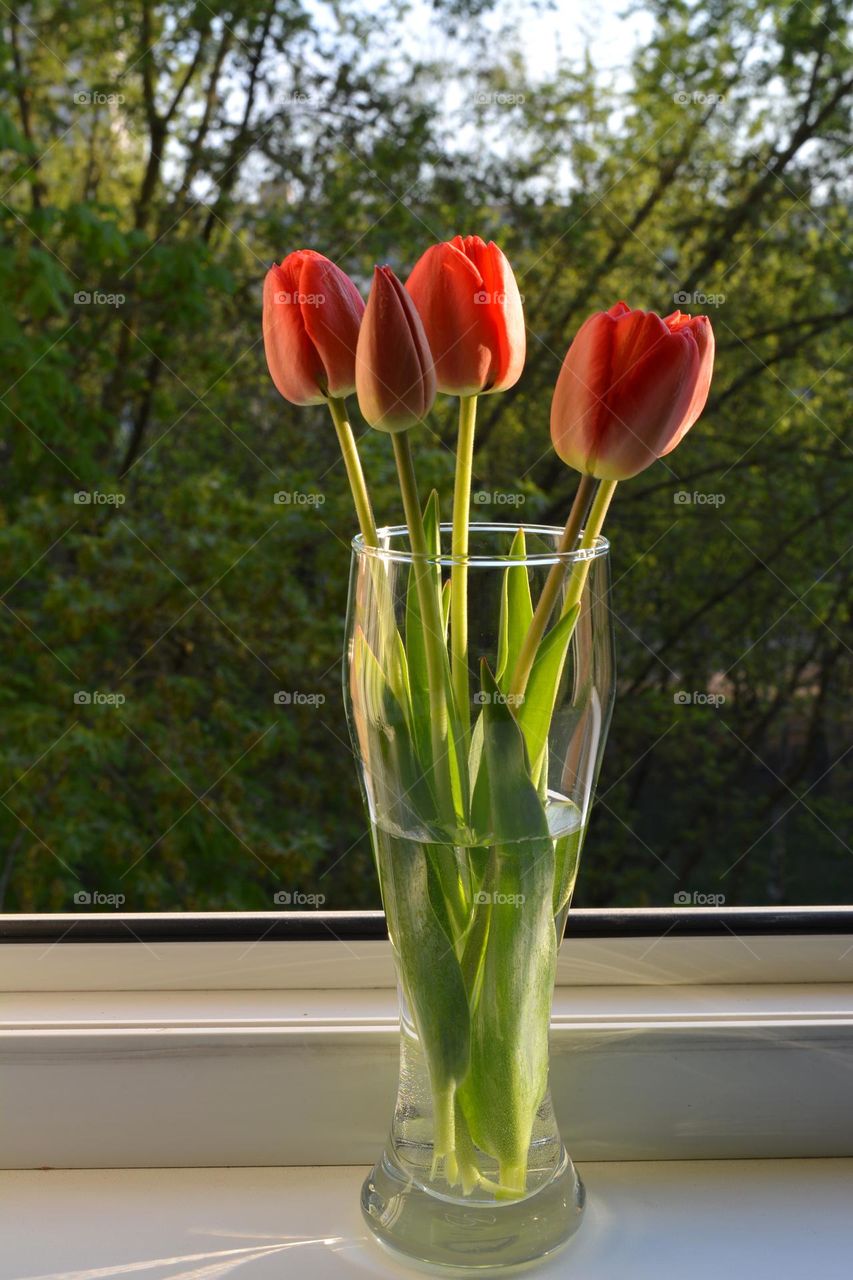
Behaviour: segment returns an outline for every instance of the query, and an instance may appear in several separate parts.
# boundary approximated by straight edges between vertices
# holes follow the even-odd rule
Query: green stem
[[[586,522],[579,550],[588,550],[592,548],[602,529],[607,512],[615,491],[617,481],[601,481]],[[574,562],[561,613],[564,614],[576,604],[580,603],[592,559],[582,559]]]
[[[469,550],[470,506],[477,396],[460,396],[459,423],[452,520],[452,553],[454,558],[451,570],[451,677],[458,710],[467,736],[470,725],[468,646],[467,585],[468,567],[465,561]]]
[[[413,560],[423,630],[429,688],[430,718],[434,775],[440,814],[446,820],[454,822],[454,811],[448,761],[448,716],[444,668],[446,657],[444,650],[444,633],[439,600],[431,581],[432,567],[429,563],[427,545],[420,505],[408,431],[392,433],[392,439]]]
[[[378,541],[376,526],[354,435],[348,417],[344,400],[331,397],[327,401],[338,438],[356,510],[359,525],[364,542],[367,546],[378,546]]]
[[[433,1164],[431,1176],[436,1177],[438,1161],[443,1158],[445,1162],[445,1175],[449,1184],[453,1185],[457,1179],[457,1167],[455,1155],[456,1140],[455,1131],[455,1086],[453,1082],[449,1082],[433,1092]]]
[[[551,567],[520,650],[510,685],[510,694],[516,697],[523,697],[537,652],[558,598],[568,569],[568,562],[560,557]],[[573,551],[591,500],[599,483],[592,476],[582,475],[569,516],[556,551],[562,556],[567,552]]]

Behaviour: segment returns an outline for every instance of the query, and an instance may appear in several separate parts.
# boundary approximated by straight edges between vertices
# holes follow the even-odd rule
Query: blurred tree
[[[652,30],[625,75],[603,76],[584,53],[545,76],[528,72],[517,35],[529,10],[438,0],[429,8],[237,0],[230,5],[133,0],[117,9],[88,0],[40,1],[4,10],[0,70],[0,336],[2,343],[0,538],[5,569],[0,614],[5,736],[0,754],[0,902],[6,910],[70,910],[77,891],[125,895],[127,909],[272,908],[275,889],[325,894],[328,906],[377,905],[375,884],[338,692],[351,511],[333,434],[322,411],[293,409],[278,398],[265,373],[259,331],[260,284],[267,264],[297,245],[316,245],[366,285],[374,259],[406,271],[426,244],[460,230],[495,236],[512,257],[525,295],[531,348],[523,384],[483,403],[476,469],[480,488],[523,493],[525,517],[562,522],[574,480],[549,451],[549,393],[569,339],[587,313],[624,295],[635,305],[710,313],[719,339],[718,373],[709,412],[681,450],[620,493],[611,520],[621,687],[581,889],[584,903],[666,904],[680,888],[747,903],[850,900],[850,465],[848,361],[852,312],[845,242],[849,203],[849,109],[853,72],[844,7],[737,0],[645,4]],[[418,442],[422,481],[449,492],[454,425],[446,403]],[[365,435],[362,450],[381,518],[400,518],[386,439]]]

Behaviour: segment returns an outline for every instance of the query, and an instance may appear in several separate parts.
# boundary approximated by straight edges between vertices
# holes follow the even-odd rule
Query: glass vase
[[[425,1264],[492,1272],[544,1256],[564,1244],[580,1225],[584,1189],[560,1138],[548,1090],[548,1035],[558,949],[571,899],[612,707],[615,656],[610,612],[608,542],[560,554],[559,528],[474,523],[465,560],[450,555],[451,526],[428,526],[428,556],[413,556],[404,526],[380,530],[378,548],[354,539],[346,638],[345,699],[399,984],[402,1048],[397,1101],[386,1147],[362,1188],[362,1209],[371,1231],[389,1249]],[[523,694],[511,679],[531,611],[554,564],[564,571],[561,595]],[[468,658],[453,668],[452,607],[464,612]]]

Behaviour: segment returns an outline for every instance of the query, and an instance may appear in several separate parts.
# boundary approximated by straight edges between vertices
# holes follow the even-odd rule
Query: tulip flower
[[[432,356],[423,325],[414,303],[391,269],[387,267],[375,267],[373,283],[359,334],[355,362],[355,379],[359,405],[365,420],[378,429],[392,433],[404,431],[427,416],[435,399],[436,383]]]
[[[263,334],[267,361],[272,378],[281,395],[294,404],[304,406],[321,403],[331,397],[343,397],[352,393],[355,387],[355,352],[364,303],[353,282],[331,261],[314,250],[293,251],[278,265],[272,265],[265,278],[263,296]]]
[[[551,431],[554,448],[563,461],[586,475],[613,482],[633,477],[674,448],[702,413],[707,398],[714,359],[714,337],[708,317],[689,317],[677,312],[663,319],[654,313],[631,309],[621,301],[607,311],[596,313],[584,322],[567,352],[554,393],[551,412]]]
[[[551,433],[556,452],[564,462],[581,472],[581,482],[557,549],[563,553],[575,550],[583,527],[580,547],[590,549],[600,533],[618,481],[633,477],[673,449],[699,417],[707,400],[715,352],[713,332],[708,317],[688,317],[678,311],[664,318],[619,303],[586,319],[565,356],[552,400]],[[568,567],[559,559],[549,572],[518,657],[510,686],[514,695],[523,696],[535,656],[560,593]],[[590,563],[583,559],[574,565],[561,607],[563,616],[580,603]]]
[[[425,251],[412,271],[406,286],[420,313],[435,362],[438,391],[454,395],[467,396],[504,390],[516,383],[523,368],[526,350],[525,327],[520,295],[510,264],[495,242],[485,243],[479,236],[456,237],[451,241],[434,245]]]
[[[295,250],[267,272],[263,292],[263,336],[268,367],[276,388],[285,399],[302,407],[326,402],[338,437],[362,535],[367,545],[378,545],[375,522],[355,440],[343,399],[355,389],[355,354],[364,303],[353,282],[332,261],[312,250]]]

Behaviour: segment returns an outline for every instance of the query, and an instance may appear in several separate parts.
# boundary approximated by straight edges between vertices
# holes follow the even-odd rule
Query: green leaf
[[[353,652],[352,692],[354,712],[361,751],[367,756],[379,756],[371,760],[371,776],[374,789],[373,802],[380,821],[404,829],[411,826],[413,815],[423,826],[437,820],[436,805],[418,758],[409,730],[406,711],[394,693],[361,628],[354,636]]]
[[[575,605],[562,616],[541,642],[528,681],[523,700],[517,709],[517,719],[523,733],[532,765],[532,775],[535,780],[540,776],[545,757],[548,735],[560,682],[568,650],[579,613],[579,605]]]
[[[435,1147],[436,1157],[453,1153],[452,1116],[455,1087],[468,1071],[470,1041],[470,1020],[468,1000],[459,962],[454,949],[452,927],[445,912],[438,862],[452,863],[453,847],[424,845],[394,838],[374,825],[373,839],[389,933],[397,953],[401,981],[427,1062],[435,1114]]]
[[[496,680],[502,692],[507,693],[519,653],[533,616],[533,610],[527,565],[509,566],[505,572],[502,590]],[[519,528],[514,538],[509,554],[512,559],[525,559],[526,549],[524,530]]]
[[[471,1065],[458,1097],[475,1144],[499,1161],[502,1187],[517,1194],[525,1191],[527,1158],[536,1111],[547,1087],[549,1017],[556,960],[556,935],[553,911],[555,856],[545,811],[533,784],[523,735],[485,662],[482,666],[484,756],[489,776],[493,829],[498,834],[484,879],[489,900],[476,909],[488,912],[488,922],[475,919],[471,934],[486,941],[478,976],[480,990],[472,1018]]]
[[[471,736],[468,761],[468,770],[472,796],[470,825],[475,837],[478,841],[487,837],[491,829],[491,806],[488,783],[488,772],[484,752],[484,715],[481,710],[474,724]]]
[[[449,577],[444,583],[442,590],[442,618],[444,630],[445,644],[447,643],[447,631],[449,619],[451,596],[451,581]]]

